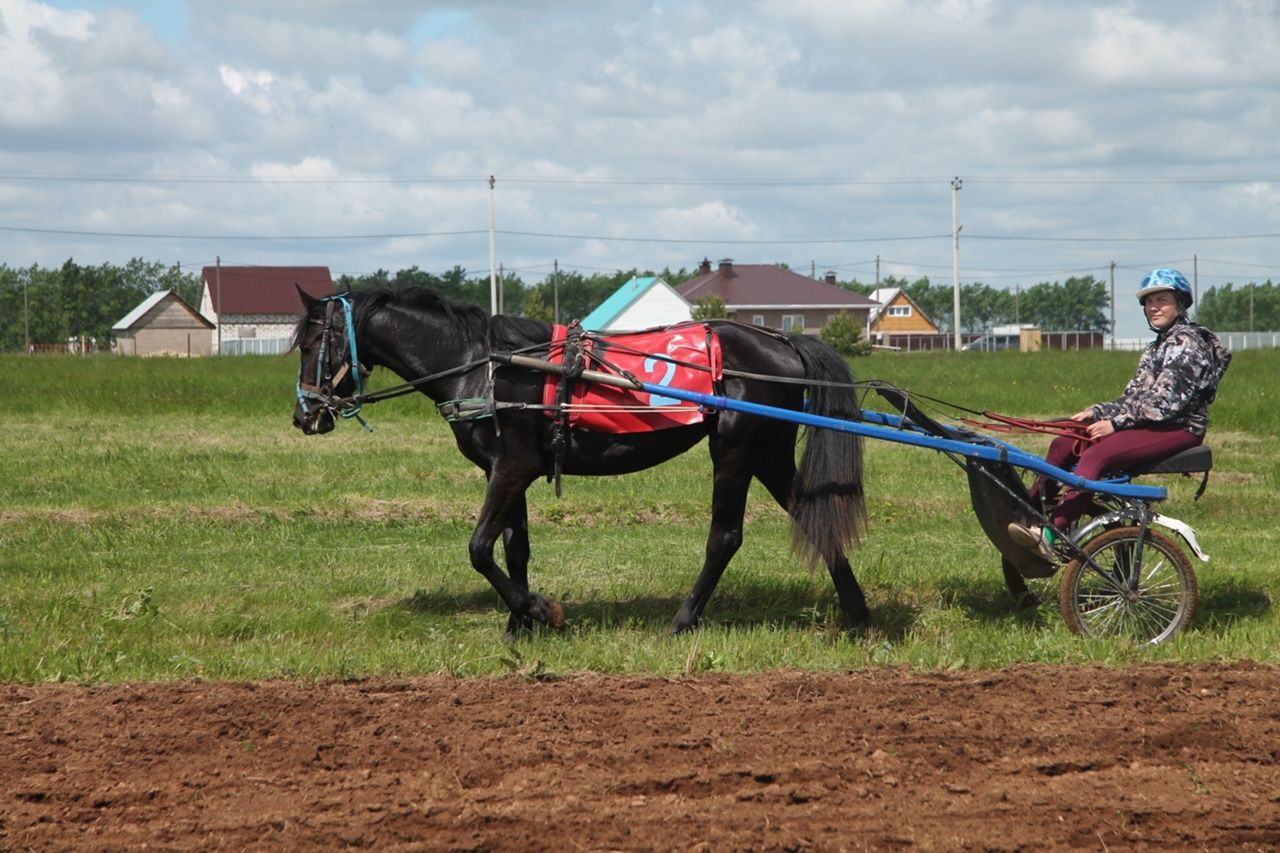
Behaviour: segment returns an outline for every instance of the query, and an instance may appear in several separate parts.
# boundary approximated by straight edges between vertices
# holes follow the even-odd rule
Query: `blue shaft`
[[[1167,491],[1164,487],[1085,479],[1048,463],[1040,457],[1003,442],[996,445],[980,444],[940,437],[903,428],[903,419],[868,410],[863,412],[861,422],[829,417],[741,400],[641,382],[640,387],[647,392],[719,409],[741,412],[818,428],[831,429],[863,436],[986,460],[1005,463],[1046,475],[1074,488],[1118,496],[1160,501],[1166,499]]]

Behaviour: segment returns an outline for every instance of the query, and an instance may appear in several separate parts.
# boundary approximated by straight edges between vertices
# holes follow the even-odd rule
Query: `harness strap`
[[[1203,473],[1200,483],[1194,495],[1193,500],[1198,501],[1204,493],[1207,487],[1210,471],[1206,469]],[[1184,474],[1184,476],[1190,476],[1185,474]]]
[[[552,470],[548,475],[548,481],[554,481],[556,498],[562,495],[562,469],[569,442],[569,413],[574,385],[586,368],[585,346],[584,341],[585,331],[575,319],[567,328],[565,338],[562,344],[562,363],[565,368],[558,381],[556,390],[557,408],[553,421],[551,445],[553,461]]]
[[[538,411],[551,410],[556,407],[520,402],[495,402],[488,398],[473,397],[444,401],[436,404],[437,411],[448,422],[477,420],[492,417],[499,411],[518,410],[531,410]]]

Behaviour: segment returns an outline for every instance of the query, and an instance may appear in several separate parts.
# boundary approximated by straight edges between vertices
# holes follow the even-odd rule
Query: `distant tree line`
[[[1280,288],[1269,279],[1262,286],[1252,283],[1238,288],[1229,283],[1219,288],[1214,288],[1202,293],[1195,315],[1197,321],[1211,328],[1226,331],[1280,331]]]
[[[73,338],[85,338],[105,346],[112,336],[111,328],[152,293],[158,290],[173,290],[198,309],[201,287],[198,275],[182,271],[180,267],[135,258],[122,266],[111,264],[87,267],[69,259],[60,268],[48,269],[36,266],[19,269],[0,264],[0,351],[22,351],[26,342],[41,344],[64,344]]]
[[[60,344],[82,336],[107,345],[113,326],[155,290],[173,290],[198,310],[202,285],[199,274],[175,266],[135,258],[124,264],[81,265],[70,259],[58,268],[29,267],[17,268],[0,264],[0,351],[21,351],[25,343]],[[1007,291],[979,283],[961,285],[962,332],[983,332],[998,324],[1031,323],[1050,330],[1106,331],[1109,325],[1108,290],[1105,283],[1089,275]],[[501,277],[502,312],[552,322],[558,298],[560,322],[584,318],[622,284],[636,275],[656,275],[674,286],[698,275],[697,269],[668,269],[585,274],[574,270],[563,271],[527,285],[518,274],[506,273]],[[1280,331],[1280,290],[1269,280],[1264,285],[1225,285],[1202,292],[1196,318],[1217,330]],[[490,308],[489,274],[469,274],[461,265],[437,274],[413,267],[392,273],[384,270],[361,276],[341,275],[334,283],[339,289],[398,288],[416,285],[430,287],[449,299]],[[880,286],[902,288],[945,333],[951,331],[952,289],[949,284],[935,284],[925,277],[910,282],[890,276]],[[852,280],[839,282],[846,289],[868,295],[875,286]],[[699,316],[718,316],[724,306],[697,305]]]
[[[1026,288],[1019,287],[1013,291],[998,289],[982,283],[961,284],[961,332],[984,332],[997,325],[1032,324],[1051,330],[1109,331],[1109,292],[1105,283],[1090,276],[1072,277],[1061,283],[1041,282]],[[953,287],[949,284],[934,284],[926,276],[912,282],[889,275],[879,287],[902,289],[943,332],[953,332]],[[865,295],[871,293],[876,286],[852,281],[840,283],[846,288]]]

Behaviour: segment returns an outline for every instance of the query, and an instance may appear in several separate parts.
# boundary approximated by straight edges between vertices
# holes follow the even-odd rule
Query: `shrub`
[[[821,331],[821,339],[845,356],[860,356],[870,354],[872,347],[870,342],[862,339],[862,329],[859,323],[847,312],[842,312],[832,317]]]

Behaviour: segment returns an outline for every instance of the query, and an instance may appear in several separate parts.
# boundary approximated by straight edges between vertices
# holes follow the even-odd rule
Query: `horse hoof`
[[[544,597],[540,595],[532,595],[528,613],[534,620],[556,630],[562,630],[565,625],[565,617],[563,609],[559,602],[554,599]]]
[[[847,617],[842,619],[840,625],[844,634],[855,638],[863,636],[872,626],[872,621],[869,613],[864,616],[852,619]]]
[[[557,600],[553,599],[548,599],[548,608],[549,611],[547,624],[554,629],[559,631],[564,629],[566,623],[566,619],[563,608]]]
[[[519,617],[512,614],[509,618],[507,627],[503,634],[503,642],[509,644],[513,644],[530,635],[533,629],[533,620],[527,617]]]

